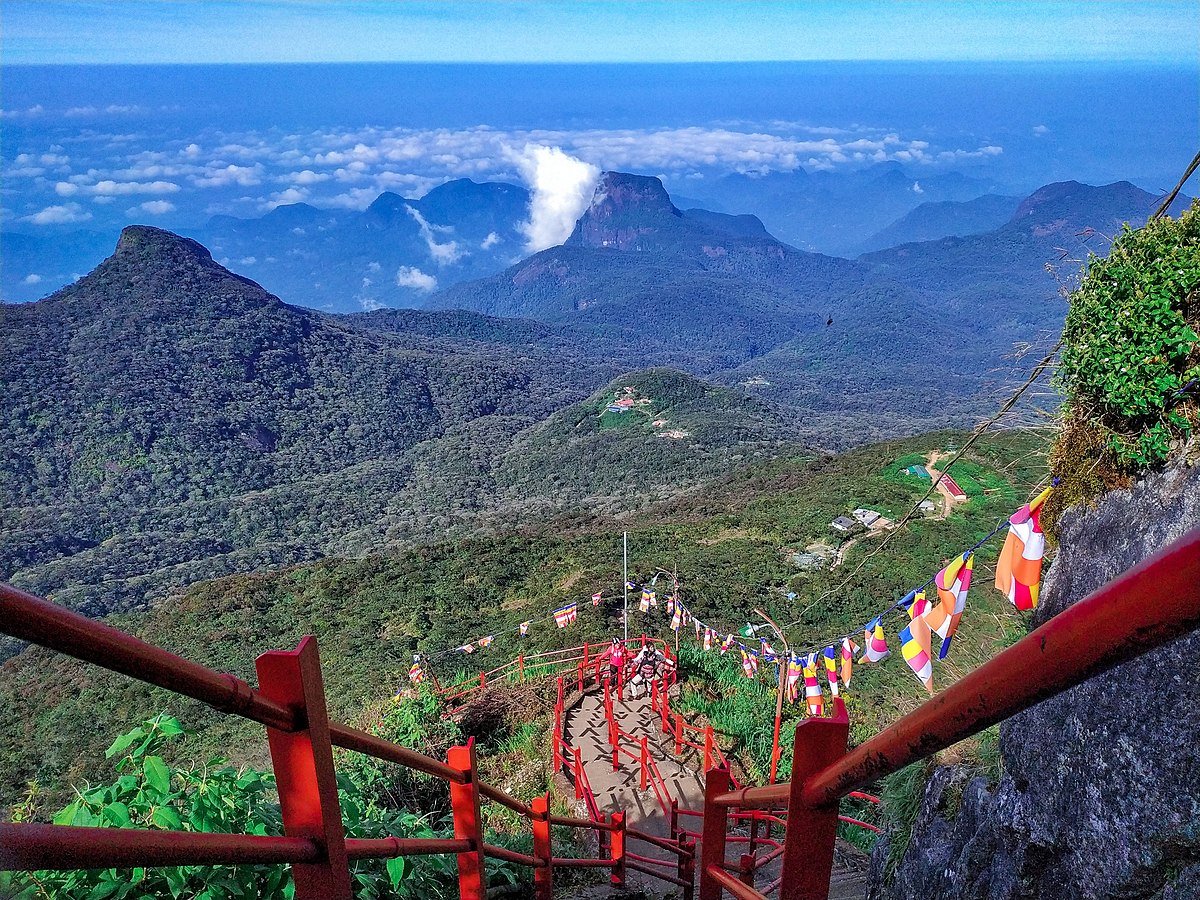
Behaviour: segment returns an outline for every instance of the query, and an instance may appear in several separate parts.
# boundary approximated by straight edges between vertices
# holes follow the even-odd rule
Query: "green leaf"
[[[177,831],[182,830],[183,825],[180,817],[174,808],[169,806],[161,806],[154,809],[150,820],[156,825],[164,829]]]
[[[52,822],[55,825],[73,825],[75,817],[80,808],[80,801],[76,800],[61,810],[53,817]]]
[[[132,823],[128,806],[122,802],[118,801],[105,806],[102,811],[103,818],[114,826],[126,828],[132,827]]]
[[[406,868],[405,859],[402,857],[395,857],[387,860],[386,865],[386,869],[393,889],[398,889],[404,878]]]
[[[145,737],[146,733],[140,726],[116,738],[105,752],[105,757],[110,758],[122,752],[136,741]]]
[[[169,793],[170,789],[170,773],[162,758],[157,756],[148,756],[143,763],[143,773],[147,784],[162,795]]]

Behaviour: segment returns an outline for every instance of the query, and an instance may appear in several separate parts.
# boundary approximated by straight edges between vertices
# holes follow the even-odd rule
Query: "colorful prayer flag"
[[[935,582],[940,603],[930,608],[924,617],[932,630],[941,638],[937,659],[945,659],[963,613],[973,571],[974,552],[957,557],[937,574]]]
[[[720,649],[720,653],[723,655],[729,650],[734,642],[734,637],[732,634],[728,634],[726,638],[722,643]]]
[[[647,597],[643,594],[640,600],[639,606],[639,610],[644,613],[649,611],[650,607],[650,603]]]
[[[666,596],[665,607],[666,614],[673,614],[676,609],[676,600],[674,594],[670,594]]]
[[[1040,510],[1053,488],[1049,487],[1009,518],[1010,528],[996,568],[995,586],[1019,609],[1026,610],[1037,608],[1041,570],[1045,547],[1045,539],[1040,524]]]
[[[410,668],[408,676],[411,684],[416,685],[420,683],[424,680],[424,674],[422,669],[418,662],[414,661]]]
[[[598,606],[602,599],[602,593],[596,593],[592,595],[592,602],[593,606]]]
[[[676,606],[673,613],[670,626],[673,631],[678,631],[682,622],[682,606]]]
[[[472,643],[468,643],[459,648],[460,651],[469,654],[474,652],[475,648]]]
[[[831,696],[835,698],[839,696],[838,678],[837,671],[837,654],[833,646],[827,646],[823,652],[824,662],[827,678],[829,682]]]
[[[526,636],[530,625],[530,621],[525,621],[520,624],[519,628],[521,636]]]
[[[793,655],[789,658],[785,685],[786,695],[790,703],[795,703],[799,697],[799,683],[803,673],[803,667],[799,658]]]
[[[494,636],[489,635],[478,640],[477,643],[480,648],[487,648],[494,641]]]
[[[559,628],[563,628],[576,620],[577,616],[577,603],[573,601],[554,610],[554,616],[556,623]]]
[[[815,655],[809,655],[803,666],[803,674],[805,682],[805,692],[808,711],[810,716],[818,717],[823,715],[823,696],[815,667]]]
[[[637,590],[638,586],[635,582],[631,581],[626,581],[626,588],[631,591]]]
[[[703,639],[703,648],[706,652],[712,650],[713,632],[711,628],[705,628]]]
[[[848,637],[842,640],[841,655],[841,678],[844,686],[849,687],[851,679],[854,655],[859,649],[858,645]]]
[[[868,662],[878,662],[885,658],[889,653],[880,617],[877,618],[867,626],[864,632],[864,655],[859,663]]]
[[[910,622],[899,634],[902,655],[918,679],[930,694],[933,695],[932,662],[930,654],[930,627],[923,617],[929,608],[923,591],[915,593],[913,602],[909,608]]]
[[[748,678],[754,677],[758,669],[758,658],[742,650],[742,665],[745,676]]]

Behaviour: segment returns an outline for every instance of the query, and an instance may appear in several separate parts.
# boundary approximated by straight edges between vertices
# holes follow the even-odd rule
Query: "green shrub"
[[[273,776],[247,767],[234,768],[218,757],[199,767],[173,768],[160,755],[165,745],[185,733],[178,719],[161,715],[117,738],[104,754],[116,759],[117,781],[104,786],[76,788],[76,799],[52,817],[54,824],[61,825],[260,835],[282,835],[282,821]],[[249,900],[293,896],[290,868],[279,865],[193,866],[0,874],[0,896],[23,900],[121,900],[128,897],[184,897],[199,900]],[[450,898],[457,893],[456,862],[451,855],[352,861],[351,876],[356,897],[372,900],[388,898]],[[380,794],[365,787],[356,769],[338,777],[340,807],[347,838],[380,838],[394,835],[415,838],[449,837],[452,828],[442,815],[420,815],[380,805]],[[495,882],[516,883],[519,876],[511,864],[495,860],[488,877]],[[33,798],[17,809],[19,818],[28,814]]]
[[[1197,331],[1200,325],[1200,205],[1196,203],[1176,220],[1161,218],[1136,231],[1127,226],[1114,242],[1107,258],[1090,258],[1081,286],[1073,293],[1063,335],[1062,365],[1057,379],[1067,395],[1067,433],[1097,429],[1107,437],[1098,456],[1094,452],[1072,462],[1071,468],[1104,465],[1103,454],[1112,454],[1116,469],[1133,473],[1163,464],[1176,443],[1191,436],[1197,423],[1195,403],[1183,389],[1200,376],[1200,352]],[[1072,459],[1068,450],[1059,449],[1060,464]]]

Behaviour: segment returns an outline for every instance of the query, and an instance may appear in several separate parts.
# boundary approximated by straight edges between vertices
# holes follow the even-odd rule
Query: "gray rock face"
[[[1096,900],[1100,898],[1191,898],[1200,893],[1200,635],[1195,633],[1101,675],[1002,724],[1000,746],[1005,774],[994,788],[956,767],[938,769],[929,781],[908,849],[888,885],[882,882],[889,836],[880,841],[872,858],[871,898],[940,898],[970,900],[1046,897],[1056,900]],[[1033,619],[1034,628],[1200,524],[1200,469],[1179,463],[1125,491],[1112,492],[1094,509],[1070,509],[1060,523],[1060,550],[1044,580],[1042,602]]]

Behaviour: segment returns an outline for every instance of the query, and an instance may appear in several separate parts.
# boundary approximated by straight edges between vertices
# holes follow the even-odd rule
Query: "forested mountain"
[[[467,312],[386,311],[343,319],[289,306],[250,281],[225,270],[199,243],[138,225],[124,230],[114,255],[87,277],[38,303],[0,308],[0,353],[6,361],[0,470],[5,472],[0,577],[95,614],[136,605],[197,579],[337,553],[347,554],[481,527],[481,515],[504,518],[534,498],[551,507],[614,482],[615,473],[598,462],[583,472],[589,482],[522,464],[522,456],[548,453],[545,464],[565,447],[558,431],[522,433],[606,383],[619,369],[542,324],[495,320]],[[683,488],[695,474],[719,470],[733,454],[777,445],[780,429],[745,427],[699,433],[687,441],[618,434],[623,470],[648,497],[660,486]],[[743,402],[752,416],[769,417],[758,404],[682,375],[658,374],[666,388],[645,394],[670,418],[687,384],[686,417],[731,416]]]
[[[422,298],[437,288],[491,274],[523,255],[524,238],[518,227],[528,216],[529,192],[513,184],[456,179],[434,188],[418,201],[383,192],[364,212],[318,208],[302,203],[280,206],[259,219],[215,216],[201,229],[188,233],[206,245],[220,261],[255,278],[271,291],[310,307],[333,312],[352,312],[384,306],[419,306]]]
[[[565,245],[551,248],[481,281],[459,285],[431,298],[431,306],[470,309],[492,315],[529,317],[595,334],[599,340],[636,349],[646,361],[673,365],[703,374],[737,366],[797,334],[822,328],[832,307],[864,283],[866,270],[853,262],[799,251],[770,237],[752,218],[676,209],[657,178],[605,172],[589,205]]]
[[[993,230],[1005,224],[1012,216],[1022,201],[1022,197],[986,194],[971,200],[925,202],[877,232],[853,250],[857,253],[872,252],[908,243],[936,240],[945,237],[964,236]]]

